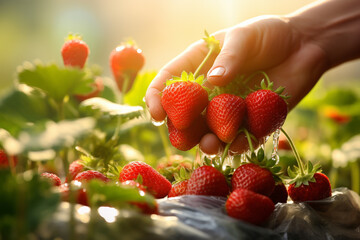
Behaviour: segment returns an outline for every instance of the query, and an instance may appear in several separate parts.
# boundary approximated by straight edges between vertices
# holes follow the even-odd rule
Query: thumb
[[[243,27],[233,28],[228,31],[225,36],[223,46],[219,54],[215,60],[207,75],[207,80],[210,84],[218,86],[222,86],[226,85],[234,79],[236,75],[240,73],[244,73],[245,61],[248,57],[250,55],[250,51],[254,51],[253,48],[255,45],[255,40],[256,38],[254,33],[251,29]]]

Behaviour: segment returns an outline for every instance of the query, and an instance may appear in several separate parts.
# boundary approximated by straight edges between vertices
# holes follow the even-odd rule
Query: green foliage
[[[27,234],[34,231],[41,222],[55,212],[60,201],[59,194],[53,192],[48,181],[43,179],[38,175],[31,172],[26,172],[16,177],[11,175],[9,171],[4,170],[0,170],[0,195],[0,239],[24,239]]]
[[[90,76],[86,75],[85,71],[75,68],[59,68],[56,64],[45,65],[39,62],[34,64],[27,62],[21,67],[19,69],[18,77],[19,83],[24,83],[31,87],[40,89],[47,95],[52,98],[57,102],[62,102],[66,96],[74,94],[84,94],[91,91],[91,84],[95,80]]]

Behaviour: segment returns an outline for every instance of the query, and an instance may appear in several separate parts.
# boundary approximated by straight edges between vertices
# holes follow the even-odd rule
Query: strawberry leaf
[[[92,115],[100,118],[105,116],[109,117],[118,117],[130,119],[138,117],[143,113],[143,108],[140,106],[133,106],[123,105],[115,103],[103,98],[95,97],[96,98],[91,98],[81,102],[80,107],[80,111],[86,114]]]
[[[91,85],[95,80],[86,75],[85,71],[75,68],[60,68],[54,64],[45,65],[40,62],[33,63],[27,62],[18,68],[18,78],[19,82],[27,85],[31,87],[39,89],[45,93],[48,97],[52,98],[57,102],[62,102],[65,97],[66,96],[74,94],[84,94],[90,92],[92,89]]]
[[[29,153],[29,158],[36,160],[48,160],[55,156],[55,151],[67,147],[71,146],[79,139],[90,132],[95,127],[95,122],[93,118],[81,118],[74,120],[66,120],[58,122],[49,121],[37,123],[22,130],[19,134],[17,139],[11,136],[7,136],[1,139],[0,139],[4,148],[12,155],[16,155],[23,152]]]

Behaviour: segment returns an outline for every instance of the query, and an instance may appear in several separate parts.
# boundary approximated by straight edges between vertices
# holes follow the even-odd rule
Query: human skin
[[[290,96],[288,100],[289,111],[295,107],[315,85],[323,74],[328,70],[343,63],[360,57],[360,0],[323,0],[315,2],[287,15],[281,16],[267,15],[250,19],[232,27],[211,34],[220,41],[221,52],[216,56],[212,56],[200,73],[207,76],[207,87],[227,85],[238,74],[250,74],[259,70],[265,71],[274,85],[274,89],[280,86],[285,87],[284,93]],[[160,93],[164,89],[166,80],[180,75],[182,71],[194,72],[206,55],[208,50],[204,41],[200,40],[191,45],[183,52],[163,67],[158,73],[149,86],[145,98],[149,111],[153,119],[157,121],[164,121],[166,114],[160,102],[161,97]],[[201,141],[201,149],[205,152],[220,152],[223,144],[213,136],[207,134]],[[206,145],[212,146],[207,149]]]

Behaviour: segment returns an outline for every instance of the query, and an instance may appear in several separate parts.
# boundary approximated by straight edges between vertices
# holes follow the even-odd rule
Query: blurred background
[[[94,0],[60,1],[34,0],[0,0],[0,87],[0,93],[10,87],[15,76],[17,66],[26,61],[32,61],[38,58],[45,62],[52,62],[61,63],[60,50],[65,38],[69,32],[81,34],[89,46],[91,51],[88,64],[97,64],[102,67],[105,75],[110,76],[108,61],[110,51],[120,43],[130,38],[134,40],[143,51],[146,58],[145,70],[157,70],[187,47],[191,43],[203,37],[204,29],[211,33],[236,24],[249,18],[265,14],[287,14],[311,2],[310,0],[300,0],[296,1],[280,0],[273,1],[263,0],[184,0],[180,1],[172,0],[134,0],[130,1],[120,0],[114,0],[98,1]],[[329,81],[336,80],[340,78],[350,79],[360,75],[360,61],[354,61],[338,67],[327,73],[323,78]]]

